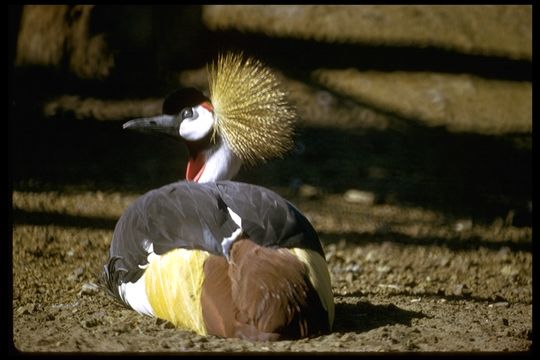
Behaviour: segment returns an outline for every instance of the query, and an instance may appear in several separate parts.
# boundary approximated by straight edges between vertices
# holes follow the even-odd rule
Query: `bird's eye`
[[[187,108],[182,109],[180,113],[181,117],[182,120],[193,117],[193,109],[191,107],[187,107]]]

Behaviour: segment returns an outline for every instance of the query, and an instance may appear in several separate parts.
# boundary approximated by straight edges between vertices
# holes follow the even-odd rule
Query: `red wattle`
[[[187,165],[186,172],[186,180],[191,181],[198,182],[198,181],[202,175],[205,165],[205,160],[203,155],[202,154],[198,154],[194,159],[190,157]]]

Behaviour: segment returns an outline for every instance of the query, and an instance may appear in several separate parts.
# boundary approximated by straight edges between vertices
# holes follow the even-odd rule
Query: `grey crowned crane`
[[[262,340],[295,339],[323,334],[331,330],[334,317],[334,304],[329,273],[320,241],[310,222],[290,203],[277,194],[263,187],[231,181],[243,164],[254,164],[281,156],[291,147],[295,112],[288,104],[274,74],[257,60],[228,52],[209,67],[210,98],[191,88],[178,89],[164,100],[163,115],[129,121],[123,125],[125,129],[165,133],[185,142],[189,151],[186,179],[148,192],[131,204],[117,222],[110,247],[109,259],[103,270],[103,280],[108,293],[123,304],[140,313],[167,320],[179,328],[191,330],[199,334]]]

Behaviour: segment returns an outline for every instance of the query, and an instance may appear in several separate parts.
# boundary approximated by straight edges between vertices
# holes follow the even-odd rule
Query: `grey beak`
[[[179,117],[175,116],[167,115],[160,115],[154,117],[134,119],[127,122],[123,124],[123,129],[133,130],[142,132],[155,133],[160,133],[172,136],[179,139],[179,129],[181,121]]]

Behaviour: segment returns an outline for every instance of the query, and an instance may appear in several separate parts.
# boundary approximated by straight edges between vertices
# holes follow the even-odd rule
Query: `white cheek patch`
[[[202,106],[198,106],[194,107],[194,111],[199,115],[192,118],[184,119],[181,124],[179,132],[181,137],[189,141],[195,141],[200,140],[210,133],[213,127],[214,123],[214,118],[212,112],[211,112]]]

